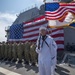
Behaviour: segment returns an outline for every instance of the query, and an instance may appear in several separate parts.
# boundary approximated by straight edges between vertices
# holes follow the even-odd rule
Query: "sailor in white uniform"
[[[37,47],[36,47],[36,51],[38,53],[38,66],[39,66],[39,73],[40,75],[53,75],[54,72],[55,66],[56,65],[56,49],[57,49],[57,46],[54,40],[53,40],[53,38],[45,33],[47,32],[47,30],[46,27],[43,26],[39,28],[39,36],[37,40]],[[51,67],[52,67],[52,68]],[[52,70],[51,70],[52,69]]]

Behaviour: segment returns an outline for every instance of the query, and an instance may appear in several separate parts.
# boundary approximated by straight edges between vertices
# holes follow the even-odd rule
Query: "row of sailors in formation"
[[[26,41],[25,43],[20,43],[22,42],[16,43],[17,42],[11,43],[4,43],[6,42],[0,43],[0,60],[6,61],[6,60],[15,62],[18,61],[18,63],[22,63],[24,59],[24,63],[29,65],[30,62],[32,66],[35,66],[37,62],[37,54],[35,50],[36,49],[36,45],[35,42],[30,42]]]

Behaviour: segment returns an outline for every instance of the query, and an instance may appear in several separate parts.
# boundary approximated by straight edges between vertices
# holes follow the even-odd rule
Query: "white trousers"
[[[52,65],[51,68],[51,75],[55,75],[55,65]]]
[[[49,61],[45,61],[47,62],[43,61],[42,62],[40,61],[38,62],[39,68],[39,74],[42,75],[51,75],[51,62]]]
[[[55,70],[57,61],[55,56],[55,58],[52,62],[54,63],[51,65],[51,75],[55,75]]]

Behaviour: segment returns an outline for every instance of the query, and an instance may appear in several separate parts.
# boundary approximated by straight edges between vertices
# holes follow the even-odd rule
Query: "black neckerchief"
[[[44,36],[42,36],[42,41],[43,39],[41,47],[43,47],[43,44],[47,37],[46,35]]]

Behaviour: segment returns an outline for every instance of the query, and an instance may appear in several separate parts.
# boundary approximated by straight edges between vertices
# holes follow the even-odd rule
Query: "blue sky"
[[[42,2],[43,4],[43,0],[0,0],[0,11],[3,12],[19,12],[27,8],[35,5],[35,3],[38,7]]]
[[[5,41],[6,41],[5,35],[6,35],[5,31],[5,27],[12,25],[12,24],[15,20],[17,17],[16,15],[25,10],[26,10],[27,7],[27,9],[36,5],[38,8],[43,2],[43,0],[0,0],[0,33],[3,35],[0,35],[0,42]]]

